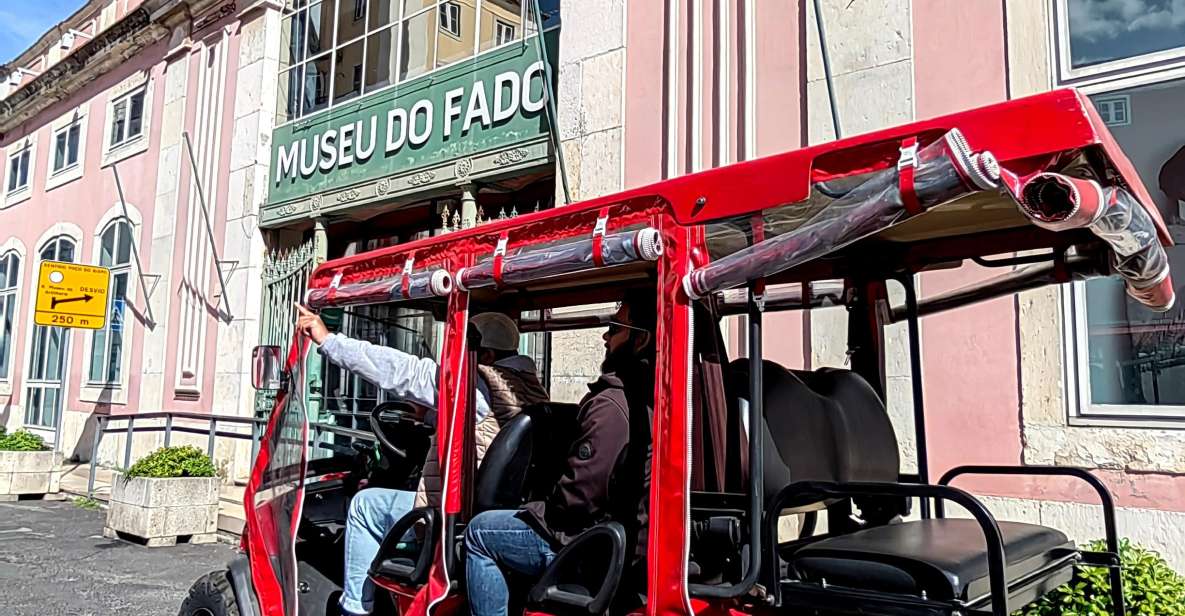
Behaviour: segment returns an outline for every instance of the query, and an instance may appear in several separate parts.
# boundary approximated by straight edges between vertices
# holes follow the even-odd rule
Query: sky
[[[1068,5],[1071,55],[1073,66],[1079,67],[1122,58],[1165,50],[1185,45],[1185,0],[1069,0]]]
[[[84,4],[86,0],[0,0],[0,63],[4,63],[12,60],[39,39],[41,35],[68,17],[76,10]]]

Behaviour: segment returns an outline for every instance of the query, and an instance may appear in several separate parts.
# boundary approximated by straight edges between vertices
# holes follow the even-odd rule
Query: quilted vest
[[[478,365],[479,376],[486,382],[489,392],[491,413],[475,426],[475,443],[479,463],[501,427],[518,414],[527,406],[548,401],[549,396],[535,374],[501,366]],[[442,486],[441,473],[435,435],[433,435],[416,497],[416,507],[430,506],[434,508],[439,506]]]

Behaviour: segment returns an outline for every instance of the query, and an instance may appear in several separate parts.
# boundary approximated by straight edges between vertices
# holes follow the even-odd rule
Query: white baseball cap
[[[480,333],[482,338],[481,347],[487,349],[503,351],[518,351],[520,334],[514,321],[502,313],[494,312],[485,312],[472,317],[471,322]]]

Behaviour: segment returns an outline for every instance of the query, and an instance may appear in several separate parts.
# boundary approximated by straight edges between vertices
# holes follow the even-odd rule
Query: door
[[[295,550],[304,496],[304,481],[307,469],[308,420],[304,403],[305,375],[302,367],[310,345],[307,338],[299,335],[293,342],[287,362],[284,387],[279,393],[267,425],[244,496],[246,515],[246,544],[254,587],[260,602],[263,616],[294,616],[298,614],[297,565]]]
[[[47,443],[56,445],[63,406],[65,371],[69,354],[70,330],[64,328],[36,325],[33,330],[27,370],[25,405],[25,427],[44,437]],[[74,240],[60,235],[51,240],[41,248],[39,255],[42,261],[75,262],[75,247]],[[35,280],[38,269],[33,271]]]

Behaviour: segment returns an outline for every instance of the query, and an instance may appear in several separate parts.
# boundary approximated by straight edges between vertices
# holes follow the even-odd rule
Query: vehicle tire
[[[200,578],[191,586],[188,596],[182,604],[178,616],[240,616],[240,612],[226,571],[214,571]]]

